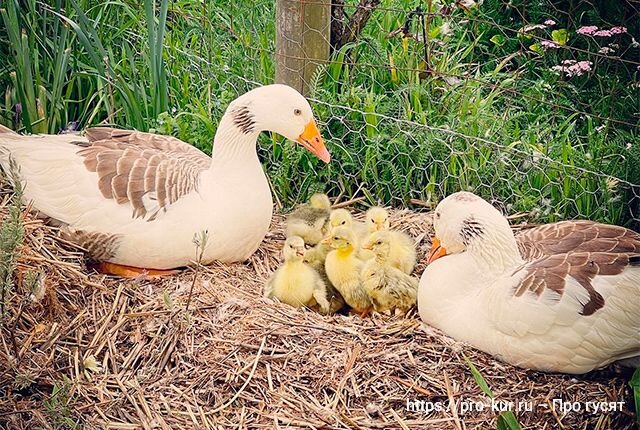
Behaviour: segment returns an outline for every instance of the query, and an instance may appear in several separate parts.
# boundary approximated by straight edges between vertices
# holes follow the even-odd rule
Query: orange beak
[[[325,146],[322,138],[314,120],[312,119],[305,127],[303,133],[295,140],[300,144],[320,159],[326,163],[329,163],[331,158],[329,153]]]
[[[441,246],[439,239],[438,239],[434,237],[432,240],[432,247],[427,259],[427,263],[430,264],[437,259],[446,255],[446,250],[445,248]]]
[[[372,250],[373,248],[374,247],[370,244],[367,244],[362,246],[362,249],[368,250]]]

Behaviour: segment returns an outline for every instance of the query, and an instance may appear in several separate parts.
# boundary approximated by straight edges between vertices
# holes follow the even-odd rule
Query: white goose
[[[466,342],[513,365],[539,370],[581,374],[619,360],[626,360],[636,366],[640,355],[640,235],[624,228],[587,222],[561,223],[542,227],[521,240],[540,239],[541,243],[527,248],[536,249],[523,260],[508,221],[493,206],[472,193],[460,192],[446,198],[435,208],[435,236],[428,266],[421,278],[418,295],[419,314],[424,321],[460,341]],[[576,240],[576,234],[568,234],[583,229],[601,229],[601,233],[589,232],[577,234],[581,237],[614,236],[613,241],[606,237],[594,241]],[[554,245],[552,235],[558,235]]]
[[[194,235],[206,230],[208,239],[203,256],[204,264],[213,261],[234,262],[246,259],[256,250],[267,232],[272,216],[272,198],[268,182],[256,152],[256,143],[260,131],[273,131],[299,143],[324,161],[329,163],[330,157],[320,135],[309,104],[297,91],[285,85],[270,85],[257,88],[241,96],[230,104],[221,120],[214,139],[212,157],[208,156],[192,146],[175,138],[134,131],[103,128],[88,129],[84,137],[69,135],[44,135],[22,136],[0,126],[0,165],[9,170],[12,159],[17,166],[19,178],[25,185],[24,200],[32,202],[34,209],[63,225],[68,238],[88,250],[95,260],[107,263],[101,269],[114,274],[135,276],[147,269],[168,269],[188,265],[195,257]]]

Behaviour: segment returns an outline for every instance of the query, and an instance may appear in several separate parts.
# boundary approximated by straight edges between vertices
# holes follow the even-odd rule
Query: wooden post
[[[309,91],[309,85],[318,65],[327,62],[329,57],[330,39],[331,8],[328,0],[277,0],[276,11],[276,83],[286,84],[296,89],[306,96]]]

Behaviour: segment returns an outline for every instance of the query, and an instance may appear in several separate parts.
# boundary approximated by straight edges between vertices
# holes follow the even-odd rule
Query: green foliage
[[[70,50],[66,42],[70,41],[68,28],[58,22],[54,23],[49,30],[51,38],[46,40],[42,38],[42,33],[38,31],[37,5],[35,1],[25,1],[22,11],[17,0],[7,0],[0,12],[11,49],[9,57],[14,61],[14,69],[9,74],[12,85],[7,91],[6,98],[21,103],[25,129],[30,132],[44,133],[58,131],[54,128],[60,122],[63,115],[58,111],[66,109],[64,103],[60,103],[69,68]]]
[[[571,11],[572,21],[547,0],[509,3],[491,0],[469,10],[456,8],[441,14],[439,2],[432,2],[426,26],[427,41],[389,36],[403,26],[415,3],[408,0],[383,0],[357,41],[341,48],[312,78],[312,103],[334,161],[327,167],[280,136],[261,136],[259,154],[280,201],[288,208],[317,191],[348,195],[363,194],[368,202],[408,206],[414,198],[432,205],[448,194],[464,188],[503,203],[509,212],[528,212],[533,220],[546,221],[578,217],[625,224],[638,219],[632,184],[639,184],[637,110],[637,71],[633,65],[598,53],[606,41],[576,34],[580,25],[619,25],[626,13],[623,6],[602,9],[582,2]],[[6,87],[4,108],[0,108],[0,121],[11,124],[15,103],[22,103],[23,119],[13,125],[25,130],[56,132],[72,120],[84,126],[103,122],[174,135],[210,153],[218,121],[230,101],[253,86],[274,80],[274,1],[144,1],[140,6],[121,0],[104,3],[93,0],[56,0],[45,4],[31,0],[19,9],[17,0],[9,0],[2,5],[6,36],[0,35],[0,63],[0,88]],[[551,68],[569,59],[592,61],[592,72],[569,78]],[[630,36],[639,26],[628,21],[629,31],[610,40],[620,46],[622,60],[634,60]],[[415,18],[407,26],[412,35],[422,35],[421,20]],[[561,49],[547,48],[543,42],[556,43]],[[548,18],[558,22],[553,25],[542,25]]]
[[[634,372],[631,380],[630,380],[629,384],[633,390],[635,405],[636,417],[636,421],[640,424],[640,368]]]
[[[63,379],[54,383],[53,389],[49,398],[43,401],[45,407],[49,418],[52,429],[66,429],[73,430],[81,428],[80,424],[74,420],[71,405],[73,400],[72,391],[72,383],[70,379],[63,375]]]
[[[8,214],[4,219],[0,221],[0,322],[4,318],[6,306],[11,292],[14,286],[14,272],[16,267],[19,249],[22,244],[24,233],[21,216],[21,208],[22,188],[19,181],[14,176],[15,187],[15,191],[12,197],[9,209]]]
[[[521,426],[519,424],[515,415],[512,411],[501,411],[498,417],[497,424],[497,430],[521,430]],[[482,375],[472,362],[463,354],[464,359],[476,383],[483,393],[493,400],[496,398]]]

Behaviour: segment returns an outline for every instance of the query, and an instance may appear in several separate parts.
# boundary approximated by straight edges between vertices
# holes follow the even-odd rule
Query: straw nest
[[[609,370],[578,377],[545,374],[513,368],[454,340],[421,323],[414,310],[407,318],[378,314],[364,320],[356,316],[324,316],[262,299],[261,290],[266,277],[277,267],[283,235],[283,217],[275,216],[271,231],[256,254],[245,264],[225,265],[219,264],[187,270],[177,276],[154,281],[109,279],[86,268],[81,251],[57,238],[57,230],[30,215],[24,214],[25,241],[19,252],[17,285],[8,293],[0,347],[0,427],[10,429],[53,428],[168,429],[286,428],[433,429],[496,428],[497,414],[474,380],[464,357],[475,363],[498,400],[531,402],[533,410],[515,412],[524,429],[631,429],[634,409],[625,376]],[[432,218],[426,213],[392,210],[392,223],[416,237],[420,256],[428,250]],[[573,402],[625,402],[623,410],[609,413],[562,412],[551,408],[554,397]],[[42,272],[36,292],[25,291],[24,275],[31,269]],[[415,400],[441,405],[441,410],[429,413],[411,409]],[[0,215],[7,216],[9,192],[5,189],[0,202]],[[473,410],[463,414],[462,406],[473,404]],[[450,408],[450,401],[457,402],[458,408]]]

